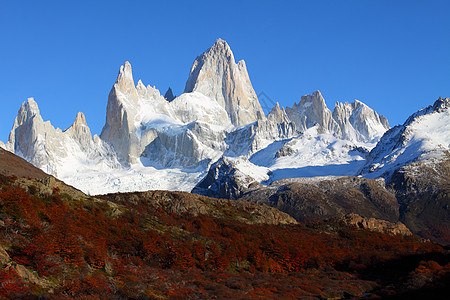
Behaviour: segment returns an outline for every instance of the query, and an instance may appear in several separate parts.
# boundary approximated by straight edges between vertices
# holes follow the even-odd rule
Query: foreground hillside
[[[213,199],[188,193],[155,191],[144,193],[114,194],[93,198],[50,177],[40,178],[32,175],[28,178],[0,175],[0,294],[2,298],[65,298],[82,297],[90,299],[103,298],[204,298],[318,298],[364,296],[370,297],[396,295],[440,295],[448,289],[449,255],[442,247],[410,236],[393,236],[347,226],[337,220],[298,224],[290,217],[274,209],[244,202]],[[18,169],[3,162],[3,174]]]

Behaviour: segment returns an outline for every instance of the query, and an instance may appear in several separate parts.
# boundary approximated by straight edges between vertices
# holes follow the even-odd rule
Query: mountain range
[[[183,94],[175,98],[170,89],[163,97],[159,90],[149,85],[145,86],[140,79],[135,85],[130,62],[123,64],[108,97],[106,121],[100,136],[92,134],[82,113],[78,113],[72,126],[65,130],[57,129],[48,121],[44,121],[35,100],[31,97],[21,105],[6,145],[0,142],[0,146],[22,157],[44,171],[89,194],[154,190],[190,191],[209,196],[239,199],[271,205],[293,216],[298,220],[320,218],[357,211],[364,216],[404,222],[414,233],[446,243],[450,243],[449,176],[450,120],[450,98],[439,98],[434,104],[411,115],[404,124],[390,128],[388,120],[357,99],[352,103],[337,103],[331,112],[319,90],[304,96],[290,107],[282,107],[277,103],[266,116],[254,91],[244,60],[236,62],[229,45],[219,38],[211,47],[195,59],[190,71]]]
[[[36,100],[29,98],[20,108],[5,148],[19,155],[43,170],[76,187],[93,194],[155,189],[179,190],[190,191],[205,175],[211,165],[223,157],[250,159],[259,169],[272,171],[272,178],[310,176],[307,170],[287,175],[285,165],[300,167],[351,164],[361,165],[369,151],[389,127],[388,121],[360,101],[352,103],[338,103],[332,113],[327,107],[319,90],[304,97],[291,107],[282,108],[277,104],[266,117],[251,84],[244,60],[236,63],[231,49],[225,41],[218,39],[212,47],[196,58],[191,69],[184,93],[174,99],[166,100],[155,87],[145,86],[140,80],[135,85],[131,65],[128,61],[122,66],[108,97],[106,121],[100,136],[92,135],[83,114],[79,113],[71,127],[65,130],[55,129],[50,122],[42,119]],[[329,168],[325,171],[347,176],[355,171],[351,170],[333,171]],[[306,148],[310,149],[308,156],[298,155]]]

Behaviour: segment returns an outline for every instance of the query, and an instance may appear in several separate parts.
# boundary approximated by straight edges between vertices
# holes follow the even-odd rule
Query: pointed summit
[[[64,132],[67,134],[78,143],[81,148],[82,149],[86,151],[90,146],[92,139],[92,135],[90,130],[86,122],[85,116],[82,112],[78,112],[78,113],[74,122],[71,127],[70,127]]]
[[[117,77],[115,85],[117,89],[126,94],[132,92],[135,88],[132,72],[132,68],[130,63],[127,60],[120,68],[119,73]]]
[[[165,99],[170,102],[174,100],[176,98],[173,94],[172,89],[169,87],[164,96]]]
[[[23,103],[21,108],[20,110],[27,113],[30,117],[34,115],[40,115],[40,113],[38,105],[32,96]]]
[[[191,69],[190,74],[185,87],[185,93],[199,92],[217,101],[227,112],[233,125],[238,126],[248,124],[266,118],[260,104],[251,84],[244,61],[240,61],[237,65],[232,52],[226,41],[218,38],[214,45],[206,51],[195,60]]]
[[[139,99],[138,91],[134,84],[131,65],[127,60],[120,68],[117,79],[109,93],[106,116],[106,123],[102,130],[100,138],[111,143],[116,151],[119,157],[123,162],[128,163],[132,161],[136,156],[135,135],[129,134],[136,131],[134,119],[138,113]],[[138,85],[141,91],[144,86],[142,82]]]
[[[278,102],[277,102],[275,106],[272,109],[267,116],[267,119],[275,122],[276,123],[290,123],[290,120],[286,113],[284,108],[280,108],[280,106]]]
[[[333,119],[338,123],[341,130],[342,138],[362,142],[376,142],[390,127],[388,121],[384,116],[380,115],[361,101],[356,100],[352,103],[341,103],[337,102],[333,112]]]
[[[301,132],[318,124],[320,131],[340,135],[340,129],[337,123],[333,120],[331,111],[327,107],[324,99],[320,91],[317,90],[310,95],[303,95],[299,103],[294,103],[293,108],[286,108],[286,112],[289,117],[296,125]]]

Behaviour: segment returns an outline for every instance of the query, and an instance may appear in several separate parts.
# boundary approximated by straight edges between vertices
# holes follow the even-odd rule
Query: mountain
[[[159,189],[190,191],[204,178],[212,165],[217,165],[223,157],[228,161],[245,159],[247,165],[266,172],[259,178],[268,178],[266,183],[289,177],[324,175],[354,175],[356,169],[360,169],[369,150],[374,147],[376,140],[388,127],[387,121],[359,101],[337,107],[332,115],[319,91],[301,97],[301,101],[290,108],[282,108],[278,103],[266,117],[262,110],[249,78],[244,61],[236,63],[231,49],[225,41],[218,39],[212,47],[196,58],[186,83],[185,93],[173,99],[169,89],[164,98],[157,89],[138,80],[136,85],[131,64],[127,61],[120,68],[108,97],[105,124],[100,135],[93,137],[83,114],[79,113],[71,127],[64,131],[53,127],[49,121],[44,122],[34,99],[28,99],[21,107],[5,148],[19,155],[43,170],[88,193],[97,194],[113,192],[140,191]]]
[[[363,103],[357,100],[352,103],[337,103],[333,111],[333,118],[339,126],[342,138],[344,139],[362,142],[369,142],[376,143],[385,132],[390,129],[389,123],[385,117],[380,115]]]
[[[193,64],[185,88],[184,93],[199,92],[208,97],[215,100],[222,107],[226,110],[233,125],[238,126],[245,125],[256,121],[265,119],[265,115],[251,84],[244,59],[240,61],[236,64],[233,54],[228,44],[223,39],[217,39],[214,45],[196,59]]]
[[[171,88],[169,87],[164,96],[165,99],[170,102],[176,98],[177,97],[173,95],[173,92]]]
[[[450,98],[439,98],[435,103],[415,113],[408,118],[403,125],[399,125],[386,132],[377,145],[370,153],[365,167],[361,173],[369,177],[388,177],[397,169],[410,163],[417,161],[430,161],[442,159],[450,148]]]
[[[393,189],[400,205],[400,220],[414,232],[424,237],[446,244],[450,244],[450,133],[450,98],[439,98],[435,103],[413,114],[401,125],[394,127],[385,134],[375,148],[371,151],[366,164],[361,172],[364,176],[373,178],[383,176],[386,180],[389,188]]]
[[[401,296],[405,292],[428,296],[447,294],[446,276],[450,267],[448,251],[439,246],[413,236],[401,225],[358,216],[354,214],[313,223],[297,223],[293,218],[270,207],[237,200],[215,199],[183,192],[155,191],[89,196],[49,176],[40,178],[44,173],[10,152],[0,150],[0,166],[8,170],[9,174],[0,173],[0,299],[15,299],[104,298],[108,299],[189,298],[243,298],[247,299],[268,298],[278,299],[291,298],[308,299],[360,297],[370,293],[370,297]],[[33,169],[36,175],[22,177],[20,172]]]
[[[355,213],[367,218],[376,218],[393,222],[403,222],[413,233],[443,244],[450,244],[450,109],[450,98],[440,98],[434,104],[411,115],[403,125],[396,126],[385,133],[375,147],[369,153],[367,148],[358,145],[370,145],[378,134],[377,129],[381,131],[387,124],[382,117],[360,103],[337,105],[334,112],[334,116],[338,124],[345,124],[346,132],[356,139],[350,140],[341,139],[327,132],[321,122],[306,130],[298,136],[271,145],[253,155],[247,161],[223,159],[212,165],[204,179],[194,188],[193,192],[210,196],[238,199],[273,206],[289,214],[298,220],[321,219]],[[360,119],[354,116],[367,116]],[[360,140],[368,140],[365,144]],[[320,99],[317,93],[315,99]],[[360,134],[359,139],[355,133]]]
[[[103,141],[96,135],[92,137],[83,114],[79,113],[71,127],[64,131],[58,128],[55,129],[49,121],[43,121],[37,104],[33,98],[29,98],[21,107],[16,118],[5,149],[18,154],[26,159],[30,162],[44,171],[57,177],[63,178],[68,174],[70,174],[78,169],[83,169],[87,165],[103,165],[109,168],[114,168],[119,166],[114,152],[108,144]]]

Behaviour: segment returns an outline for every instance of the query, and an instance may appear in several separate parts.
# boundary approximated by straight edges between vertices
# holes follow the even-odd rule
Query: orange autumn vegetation
[[[36,192],[32,186],[26,189],[14,185],[15,178],[0,177],[0,245],[5,248],[13,262],[24,266],[52,284],[52,288],[39,288],[37,284],[23,280],[12,267],[4,267],[0,271],[0,297],[39,296],[53,298],[63,297],[124,298],[141,296],[149,298],[206,297],[210,295],[234,296],[238,298],[277,297],[294,298],[305,296],[334,297],[346,294],[357,295],[374,286],[358,278],[358,273],[371,266],[410,255],[443,252],[442,248],[434,244],[421,241],[413,237],[399,237],[355,229],[332,223],[320,223],[292,225],[251,225],[235,221],[232,210],[228,219],[220,219],[205,215],[197,216],[174,214],[152,205],[152,198],[141,201],[116,201],[122,212],[115,214],[106,200],[113,201],[112,197],[105,196],[103,201],[77,201],[55,189],[51,195],[44,196]],[[422,267],[442,270],[440,264]]]

